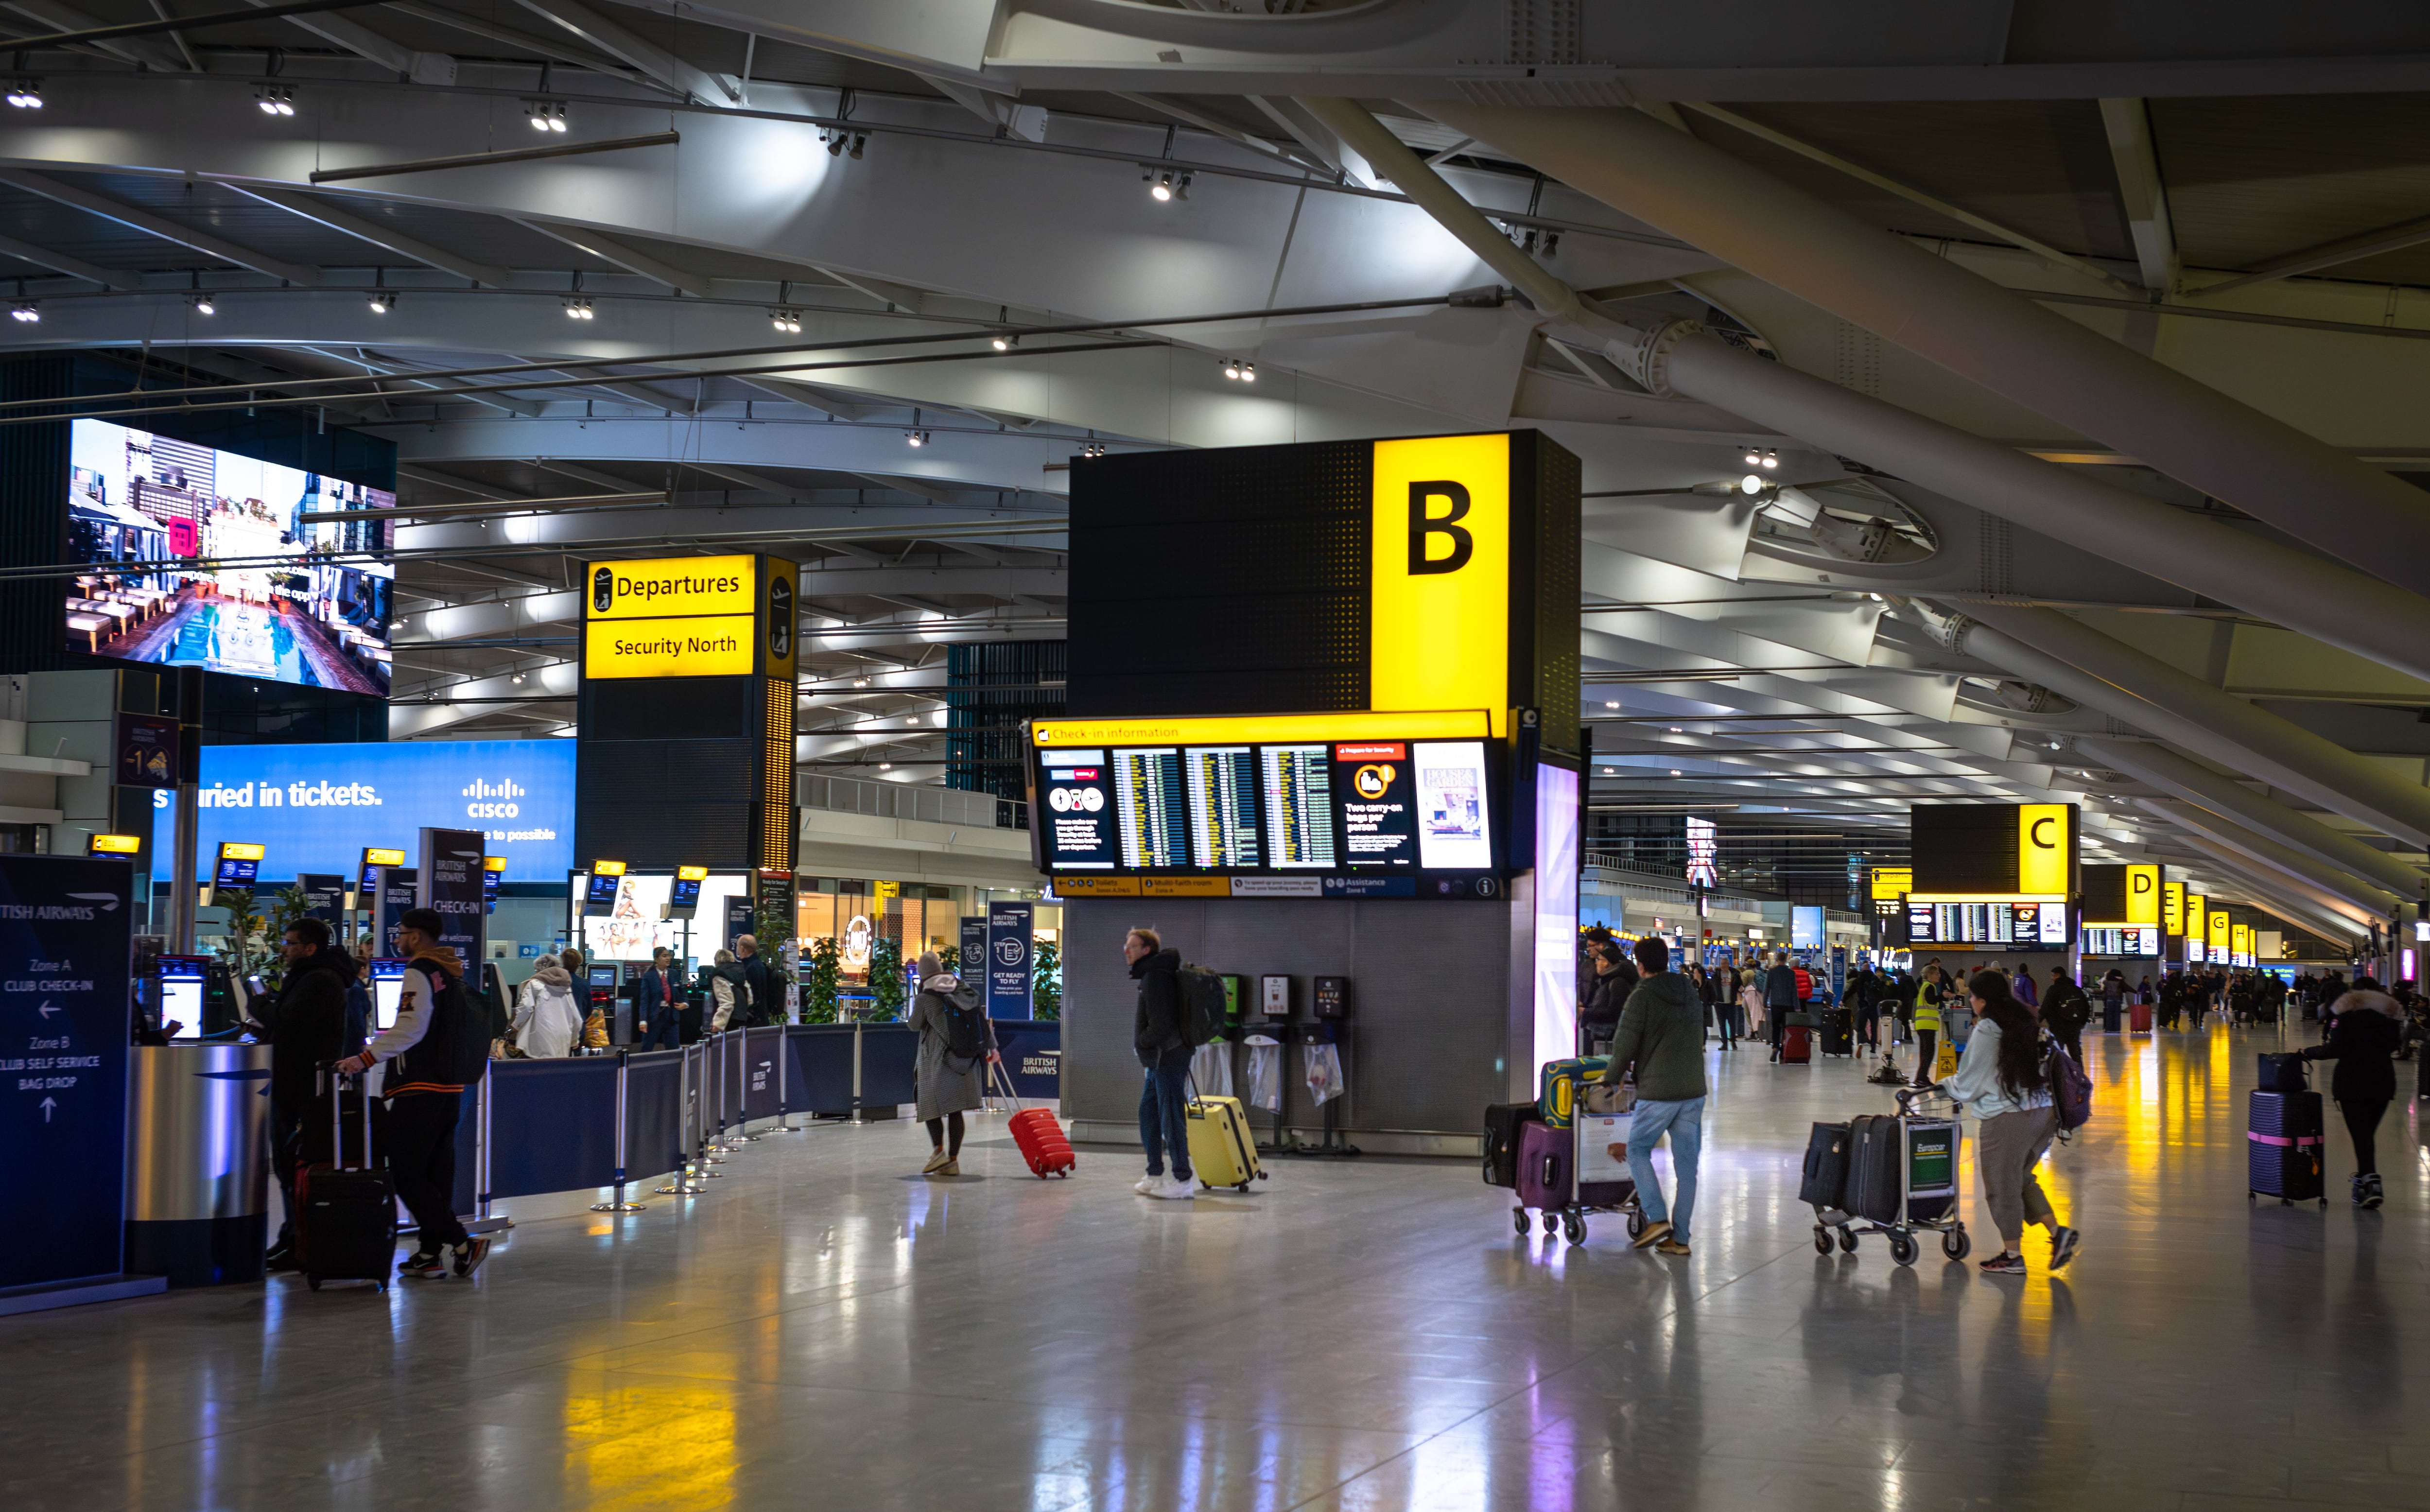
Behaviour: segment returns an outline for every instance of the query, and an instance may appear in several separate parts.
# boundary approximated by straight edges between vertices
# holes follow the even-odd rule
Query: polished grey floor
[[[1160,1205],[1132,1197],[1136,1153],[1089,1148],[1071,1182],[1029,1178],[996,1120],[979,1123],[958,1181],[922,1181],[917,1126],[825,1127],[749,1146],[707,1196],[625,1217],[526,1220],[474,1281],[308,1292],[293,1279],[0,1321],[0,1504],[17,1512],[288,1507],[1043,1509],[2117,1507],[2150,1512],[2314,1504],[2430,1508],[2430,1163],[2408,1096],[2381,1129],[2388,1209],[2349,1209],[2343,1130],[2330,1136],[2331,1207],[2246,1204],[2241,1094],[2278,1032],[2211,1031],[2098,1042],[2099,1118],[2045,1178],[2088,1247],[2067,1275],[1994,1279],[1939,1257],[1898,1270],[1876,1239],[1853,1257],[1816,1255],[1794,1174],[1810,1120],[1888,1105],[1847,1061],[1789,1069],[1719,1051],[1694,1257],[1674,1262],[1630,1251],[1607,1219],[1583,1249],[1511,1233],[1507,1201],[1461,1162],[1283,1162],[1254,1195]]]

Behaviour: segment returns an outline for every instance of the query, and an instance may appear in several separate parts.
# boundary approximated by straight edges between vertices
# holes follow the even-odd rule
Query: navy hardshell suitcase
[[[2323,1108],[2321,1094],[2312,1091],[2282,1092],[2256,1088],[2248,1095],[2248,1201],[2259,1195],[2277,1196],[2283,1204],[2317,1200],[2325,1205],[2322,1173]]]

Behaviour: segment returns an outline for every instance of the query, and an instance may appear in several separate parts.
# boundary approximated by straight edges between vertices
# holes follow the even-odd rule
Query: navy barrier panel
[[[617,1062],[607,1057],[532,1059],[491,1063],[491,1195],[505,1198],[605,1186],[614,1180],[614,1105]]]
[[[629,1055],[627,1063],[627,1104],[624,1168],[630,1180],[674,1171],[683,1162],[682,1051],[665,1050]]]
[[[1057,1100],[1060,1095],[1060,1022],[1056,1021],[997,1020],[991,1024],[1004,1068],[1010,1076],[1017,1094],[1025,1101]]]
[[[456,1163],[453,1195],[454,1211],[460,1216],[473,1215],[478,1211],[479,1183],[478,1177],[480,1100],[485,1090],[484,1083],[476,1083],[466,1087],[460,1096],[460,1110],[455,1137]]]
[[[817,1116],[851,1113],[853,1106],[853,1064],[855,1029],[847,1024],[796,1025],[786,1030],[788,1052],[792,1057],[788,1082],[790,1109]]]
[[[743,1105],[747,1079],[745,1072],[746,1054],[745,1032],[730,1032],[719,1037],[715,1050],[723,1073],[717,1088],[724,1126],[738,1126],[744,1119]]]
[[[783,1055],[785,1031],[780,1025],[748,1028],[743,1035],[743,1094],[742,1116],[745,1121],[773,1119],[785,1110],[779,1095],[780,1073],[779,1057]]]
[[[915,1068],[918,1035],[910,1026],[896,1023],[862,1024],[861,1107],[877,1107],[917,1101]]]

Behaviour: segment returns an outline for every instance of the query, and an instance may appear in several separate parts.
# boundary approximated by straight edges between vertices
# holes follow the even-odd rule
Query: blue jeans
[[[1169,1145],[1174,1178],[1185,1181],[1192,1178],[1187,1145],[1187,1074],[1192,1053],[1185,1046],[1165,1053],[1155,1067],[1146,1069],[1140,1108],[1140,1123],[1148,1176],[1162,1176]]]
[[[1630,1127],[1627,1157],[1644,1214],[1650,1221],[1671,1221],[1674,1238],[1683,1243],[1688,1242],[1701,1148],[1701,1119],[1706,1099],[1701,1097],[1675,1101],[1638,1101]],[[1675,1186],[1675,1204],[1667,1208],[1657,1185],[1652,1156],[1654,1145],[1666,1131],[1670,1134]]]

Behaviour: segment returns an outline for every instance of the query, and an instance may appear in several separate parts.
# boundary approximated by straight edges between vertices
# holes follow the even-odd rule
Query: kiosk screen
[[[408,963],[402,959],[377,958],[371,962],[372,993],[374,1002],[374,1030],[384,1031],[394,1026],[399,1014],[405,971]]]

